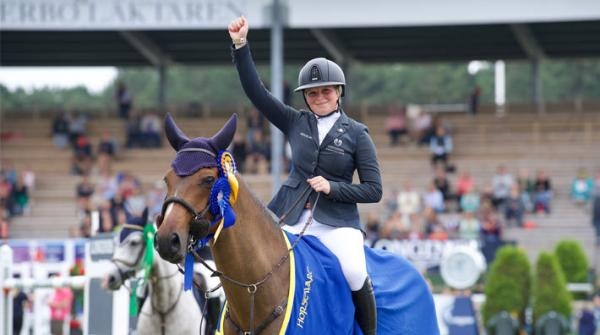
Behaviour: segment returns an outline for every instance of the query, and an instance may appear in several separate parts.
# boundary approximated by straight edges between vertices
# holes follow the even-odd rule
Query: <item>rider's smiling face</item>
[[[336,86],[324,86],[320,87],[309,88],[303,91],[307,102],[312,112],[320,116],[328,114],[337,109],[340,92]]]

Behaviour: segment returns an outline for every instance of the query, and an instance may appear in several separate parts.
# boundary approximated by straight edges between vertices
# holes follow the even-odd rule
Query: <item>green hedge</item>
[[[524,317],[524,312],[529,303],[531,280],[531,269],[529,261],[524,251],[514,246],[505,246],[498,250],[495,259],[490,268],[485,285],[485,290],[486,300],[482,311],[485,325],[495,315],[502,311],[506,311],[518,318],[522,324]]]
[[[580,243],[574,240],[562,240],[556,246],[554,252],[562,270],[568,283],[584,283],[588,281],[588,270],[589,264],[585,253]]]
[[[571,295],[567,290],[565,277],[561,268],[555,255],[551,253],[543,252],[539,256],[536,265],[536,271],[534,281],[533,294],[533,315],[535,320],[538,320],[541,316],[550,311],[554,311],[563,315],[566,319],[570,319],[571,313]]]

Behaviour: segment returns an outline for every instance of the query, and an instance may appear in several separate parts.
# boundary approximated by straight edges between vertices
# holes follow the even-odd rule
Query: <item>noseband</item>
[[[174,196],[166,199],[163,204],[160,215],[157,220],[159,224],[161,224],[165,214],[167,208],[170,204],[175,203],[180,205],[186,209],[192,216],[190,223],[190,227],[189,231],[191,242],[196,241],[208,235],[209,229],[211,225],[211,221],[205,217],[210,208],[210,203],[208,203],[204,209],[199,212],[187,201],[179,197]]]

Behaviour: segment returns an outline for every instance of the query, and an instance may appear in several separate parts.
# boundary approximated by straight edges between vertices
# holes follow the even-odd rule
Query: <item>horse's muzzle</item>
[[[158,233],[155,237],[155,245],[157,246],[157,250],[161,257],[162,258],[172,263],[179,263],[183,260],[184,254],[184,250],[181,237],[175,231],[169,235],[165,237],[159,238]]]

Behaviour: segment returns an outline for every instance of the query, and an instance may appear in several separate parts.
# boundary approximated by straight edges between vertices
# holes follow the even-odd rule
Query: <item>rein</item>
[[[267,274],[260,280],[254,283],[244,283],[233,278],[215,269],[205,262],[205,261],[194,249],[192,245],[188,245],[189,250],[198,261],[210,271],[212,272],[212,276],[216,276],[236,285],[245,288],[250,295],[250,319],[249,321],[251,329],[248,331],[243,331],[229,316],[229,312],[226,313],[227,319],[237,330],[239,334],[245,335],[258,334],[265,329],[273,321],[284,312],[288,301],[284,300],[280,305],[276,306],[272,313],[254,330],[254,318],[255,294],[260,286],[269,280],[276,271],[278,271],[289,258],[291,253],[303,237],[306,230],[312,222],[313,214],[319,199],[321,193],[317,193],[315,202],[311,209],[310,215],[298,237],[286,252]],[[308,192],[312,190],[308,184],[302,194],[289,210],[283,214],[277,223],[279,227],[283,226],[286,217],[300,202]],[[184,272],[178,264],[179,272]],[[221,286],[218,286],[209,292],[212,292]]]

